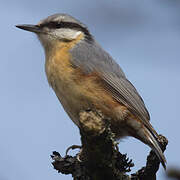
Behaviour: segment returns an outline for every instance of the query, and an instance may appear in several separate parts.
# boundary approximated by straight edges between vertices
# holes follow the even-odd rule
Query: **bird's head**
[[[89,32],[86,26],[76,19],[69,15],[65,14],[55,14],[50,16],[45,19],[41,20],[37,25],[32,25],[28,24],[16,25],[16,27],[17,27],[24,30],[36,33],[38,37],[42,44],[45,48],[53,45],[55,42],[60,41],[68,42],[74,40],[80,35],[82,35],[82,39],[85,40],[89,41],[89,42],[93,40],[93,38],[91,34]]]

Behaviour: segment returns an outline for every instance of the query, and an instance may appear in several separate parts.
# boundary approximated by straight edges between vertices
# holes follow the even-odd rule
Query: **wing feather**
[[[117,101],[125,105],[133,115],[135,115],[138,119],[142,121],[145,126],[157,137],[157,134],[149,122],[150,118],[149,114],[146,108],[143,100],[135,88],[131,83],[126,77],[124,73],[118,64],[111,58],[109,54],[102,49],[95,41],[94,44],[90,44],[86,42],[81,42],[71,51],[73,59],[72,60],[72,64],[80,68],[84,71],[84,73],[88,74],[92,72],[97,72],[98,74],[102,79],[105,83],[107,89]]]

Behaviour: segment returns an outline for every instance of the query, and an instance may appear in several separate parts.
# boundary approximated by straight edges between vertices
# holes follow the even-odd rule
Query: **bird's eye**
[[[47,27],[51,29],[61,28],[62,27],[62,23],[60,22],[47,22],[49,23],[41,24],[40,27],[44,28],[42,27]]]
[[[48,27],[53,29],[58,28],[60,28],[60,23],[56,22],[49,22],[47,25]]]
[[[48,27],[53,29],[62,28],[62,22],[50,22],[49,24],[48,22]]]
[[[56,23],[55,26],[57,28],[61,28],[62,27],[62,23],[60,22],[58,23]]]

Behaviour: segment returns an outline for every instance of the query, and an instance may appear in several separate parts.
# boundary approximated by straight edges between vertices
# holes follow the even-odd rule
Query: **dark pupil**
[[[50,28],[61,28],[62,27],[62,23],[60,21],[59,23],[55,22],[51,22],[46,25]]]
[[[62,22],[48,22],[50,23],[41,24],[40,26],[41,28],[46,27],[51,28],[49,29],[62,28],[63,24]]]

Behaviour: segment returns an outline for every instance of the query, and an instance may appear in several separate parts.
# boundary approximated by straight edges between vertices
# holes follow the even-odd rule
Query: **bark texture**
[[[118,148],[117,143],[114,139],[114,135],[111,131],[107,119],[100,112],[91,110],[80,112],[80,130],[82,146],[80,152],[74,157],[66,155],[65,157],[61,157],[61,155],[57,152],[53,152],[52,158],[53,160],[52,164],[57,171],[64,174],[72,174],[73,180],[136,180],[156,180],[156,174],[159,168],[160,163],[155,153],[151,151],[147,158],[146,166],[142,168],[135,173],[127,176],[127,172],[131,172],[131,169],[134,165],[131,160],[128,159],[127,156],[120,153]],[[164,136],[160,135],[159,138],[159,143],[161,144],[163,152],[165,150],[168,142]],[[72,146],[72,149],[77,147],[76,146]]]

